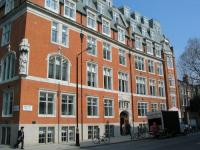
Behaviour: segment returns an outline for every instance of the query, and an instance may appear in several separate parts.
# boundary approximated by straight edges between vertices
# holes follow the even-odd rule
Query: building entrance
[[[129,125],[129,117],[128,112],[124,111],[120,113],[120,134],[123,135],[127,135],[126,126],[128,123]]]

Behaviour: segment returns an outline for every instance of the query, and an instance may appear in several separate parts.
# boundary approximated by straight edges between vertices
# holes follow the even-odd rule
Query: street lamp
[[[79,52],[76,56],[76,146],[80,146],[79,135],[78,119],[79,118],[78,111],[79,113],[78,108],[79,108],[78,99],[78,82],[79,70],[78,66],[79,64],[78,60],[80,55],[81,55],[81,67],[80,65],[81,69],[81,102],[82,100],[82,54],[87,51],[92,49],[90,48],[92,47],[88,47],[83,51],[82,52],[82,47],[84,35],[81,31],[80,35],[81,43],[81,52]],[[81,106],[82,108],[82,105]]]

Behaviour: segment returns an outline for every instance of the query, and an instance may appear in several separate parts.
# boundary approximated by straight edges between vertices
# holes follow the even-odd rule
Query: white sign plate
[[[23,105],[23,111],[32,111],[32,105]]]

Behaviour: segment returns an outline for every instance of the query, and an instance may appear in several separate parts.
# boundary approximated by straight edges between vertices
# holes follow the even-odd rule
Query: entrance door
[[[1,144],[10,145],[10,140],[11,132],[11,128],[9,127],[2,127],[2,131],[1,140]]]
[[[120,134],[122,135],[126,135],[125,125],[128,123],[129,123],[129,119],[128,112],[124,111],[122,113],[121,111],[120,118]]]

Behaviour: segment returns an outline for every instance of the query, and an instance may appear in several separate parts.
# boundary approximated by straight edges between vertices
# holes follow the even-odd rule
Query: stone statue
[[[20,44],[19,53],[20,51],[19,56],[19,74],[22,75],[28,75],[28,68],[29,56],[29,52],[30,48],[29,50],[30,44],[28,43],[28,39],[26,39],[24,38]]]

